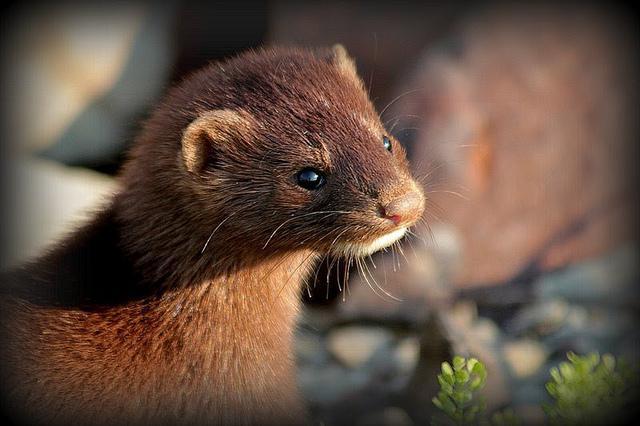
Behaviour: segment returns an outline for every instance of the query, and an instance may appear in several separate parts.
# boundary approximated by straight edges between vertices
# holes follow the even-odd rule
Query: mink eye
[[[386,150],[390,152],[392,151],[392,146],[391,141],[387,136],[383,136],[383,144]]]
[[[298,185],[308,190],[317,190],[326,183],[326,179],[323,173],[315,169],[311,168],[304,168],[297,173],[296,178]]]

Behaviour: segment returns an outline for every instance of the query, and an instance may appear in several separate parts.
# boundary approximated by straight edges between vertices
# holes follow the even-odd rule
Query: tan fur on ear
[[[250,118],[248,113],[225,109],[220,109],[206,112],[200,116],[189,125],[183,133],[182,144],[182,156],[187,170],[193,173],[198,173],[204,168],[209,153],[215,150],[216,145],[222,143],[227,143],[240,138],[245,135],[250,131],[251,125]]]
[[[335,44],[332,48],[334,62],[337,67],[346,75],[351,76],[355,78],[359,81],[356,68],[355,62],[349,55],[345,48],[342,44]]]

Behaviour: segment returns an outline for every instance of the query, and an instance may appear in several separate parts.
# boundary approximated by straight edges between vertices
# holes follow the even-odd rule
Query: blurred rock
[[[170,1],[150,7],[145,11],[142,26],[133,38],[127,59],[116,81],[103,96],[95,99],[75,117],[56,142],[40,153],[44,157],[69,165],[90,167],[114,173],[118,170],[121,156],[139,128],[134,124],[145,115],[150,106],[160,98],[166,88],[173,62],[172,45],[172,20],[175,15],[175,3]]]
[[[368,381],[368,376],[364,372],[352,371],[335,364],[329,364],[321,368],[309,368],[299,369],[297,378],[299,386],[309,403],[313,405],[326,406],[330,406],[344,399],[348,396],[363,390]]]
[[[640,253],[636,244],[627,244],[601,257],[577,264],[560,271],[546,275],[536,284],[535,289],[537,296],[542,299],[561,298],[573,302],[600,306],[604,304],[611,306],[626,307],[636,309],[640,308],[640,292],[638,286],[640,279]]]
[[[535,302],[526,306],[521,310],[506,324],[505,329],[510,335],[519,336],[529,333],[534,333],[540,336],[545,336],[555,331],[561,327],[568,316],[569,308],[567,303],[561,299],[553,299],[540,302]]]
[[[472,327],[472,332],[476,339],[482,342],[490,343],[494,343],[498,341],[501,336],[501,332],[497,325],[492,321],[488,319],[484,318],[478,318],[475,323]]]
[[[67,167],[45,160],[23,156],[13,159],[10,165],[9,176],[11,187],[7,188],[7,200],[10,207],[3,218],[5,229],[0,266],[3,269],[12,267],[38,255],[48,246],[65,235],[90,218],[92,214],[103,206],[118,189],[116,181],[108,176],[84,169]]]
[[[619,355],[634,356],[640,348],[640,332],[637,326],[640,317],[637,311],[603,307],[599,308],[592,307],[588,309],[582,306],[575,306],[571,305],[567,320],[560,329],[542,339],[543,343],[552,350],[561,352],[572,351],[579,353],[588,353],[596,350],[601,353],[609,352]]]
[[[11,142],[20,154],[31,153],[50,146],[71,123],[93,100],[107,92],[118,79],[131,52],[132,42],[143,25],[145,15],[151,7],[141,3],[133,2],[116,8],[106,4],[90,3],[77,4],[61,3],[41,3],[22,8],[20,13],[11,13],[11,21],[3,38],[2,61],[9,66],[3,67],[5,98],[10,99],[12,107],[4,109],[7,129],[12,138]],[[77,147],[87,147],[86,139],[75,140]]]
[[[529,339],[523,339],[519,340],[506,342],[503,347],[503,355],[512,373],[519,379],[531,376],[537,373],[544,364],[548,355],[546,348],[542,344],[535,340]]]
[[[386,328],[379,327],[347,326],[332,330],[327,337],[327,343],[329,351],[343,364],[350,368],[355,368],[359,367],[372,357],[375,351],[386,345],[390,345],[393,336]]]
[[[328,360],[329,356],[326,349],[326,345],[323,339],[319,335],[307,332],[301,332],[296,335],[295,343],[296,353],[297,359],[300,364],[316,366],[326,364]]]
[[[419,342],[416,337],[408,337],[401,340],[394,350],[394,354],[397,361],[400,372],[406,374],[412,373],[416,367],[420,352]]]
[[[454,323],[455,327],[460,328],[468,328],[472,326],[472,322],[476,319],[477,315],[477,308],[476,304],[470,301],[457,301],[448,312],[447,318]]]
[[[637,237],[637,140],[635,110],[639,56],[634,44],[633,25],[611,8],[593,6],[580,8],[557,5],[524,5],[513,3],[470,15],[442,46],[428,49],[421,66],[398,92],[416,91],[395,104],[391,116],[404,117],[397,127],[417,129],[412,147],[418,175],[426,175],[426,194],[444,213],[440,219],[454,226],[462,239],[462,266],[455,278],[456,285],[465,286],[505,282],[532,266],[547,271],[599,255]]]

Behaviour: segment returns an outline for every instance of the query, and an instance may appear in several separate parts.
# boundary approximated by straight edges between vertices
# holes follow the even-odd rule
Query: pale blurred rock
[[[10,187],[7,192],[10,208],[3,219],[6,227],[6,239],[3,244],[1,268],[6,268],[14,266],[38,255],[49,245],[68,234],[77,227],[88,220],[95,212],[108,203],[109,199],[119,188],[114,178],[89,170],[62,166],[56,163],[32,157],[18,157],[13,160],[9,172]]]
[[[470,301],[458,301],[453,306],[448,312],[448,318],[454,322],[457,327],[471,327],[472,322],[476,319],[477,315],[477,307],[475,303]]]
[[[416,368],[420,353],[419,340],[415,337],[408,337],[401,340],[394,349],[394,353],[399,365],[399,370],[403,373],[407,374],[412,372]]]
[[[103,4],[43,4],[37,7],[25,8],[8,29],[8,45],[12,49],[3,49],[3,61],[12,65],[5,68],[7,97],[13,100],[12,108],[6,110],[10,132],[21,153],[30,153],[50,145],[83,109],[92,101],[107,91],[117,80],[126,63],[136,33],[140,30],[146,11],[141,3],[133,2],[116,8]]]
[[[370,359],[377,350],[385,345],[389,345],[392,339],[392,333],[383,327],[347,326],[338,328],[332,330],[327,337],[327,343],[329,351],[343,364],[350,368],[356,368],[362,366],[366,361]]]
[[[583,329],[587,326],[588,320],[588,315],[587,311],[584,307],[580,306],[573,306],[570,310],[566,318],[566,324],[571,327],[577,329]]]
[[[529,339],[523,339],[521,340],[506,342],[503,347],[503,355],[508,364],[511,371],[518,378],[524,378],[532,376],[537,373],[544,364],[548,356],[548,351],[542,344],[535,340]]]
[[[483,318],[479,318],[473,325],[471,330],[474,336],[478,339],[485,342],[490,343],[494,342],[498,339],[500,335],[500,331],[496,324],[492,321],[488,319]]]

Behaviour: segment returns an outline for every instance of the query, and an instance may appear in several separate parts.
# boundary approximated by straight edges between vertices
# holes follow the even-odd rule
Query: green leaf
[[[478,390],[482,388],[484,384],[484,382],[481,377],[476,376],[471,382],[470,386],[471,390],[475,391]]]
[[[545,386],[547,391],[551,396],[556,397],[558,394],[556,384],[551,382],[547,382]]]
[[[574,375],[574,368],[569,364],[564,362],[560,364],[559,368],[564,380],[569,381],[573,380],[575,376]]]
[[[441,402],[438,398],[434,397],[432,399],[433,404],[438,408],[442,410],[444,410],[443,406]]]
[[[444,391],[448,394],[450,394],[453,390],[452,384],[447,381],[442,375],[438,375],[438,377],[437,378],[441,388]]]
[[[469,379],[469,375],[467,371],[462,369],[461,369],[455,372],[456,383],[462,383],[460,384],[466,383]]]
[[[482,386],[483,385],[487,375],[484,365],[481,363],[477,363],[474,367],[472,372],[479,377],[481,381],[480,386]]]
[[[449,398],[445,396],[445,398],[443,399],[439,399],[442,404],[443,408],[442,408],[448,415],[453,416],[456,412],[456,406],[453,401]]]
[[[451,366],[448,362],[443,362],[441,365],[442,373],[446,376],[444,377],[449,376],[453,377],[454,373],[454,372]]]
[[[454,391],[452,397],[455,403],[459,406],[463,405],[466,399],[465,394],[465,392],[460,390],[456,390],[458,391]]]
[[[463,357],[459,356],[455,356],[453,359],[453,367],[456,372],[460,370],[464,367],[465,363],[465,359]]]

